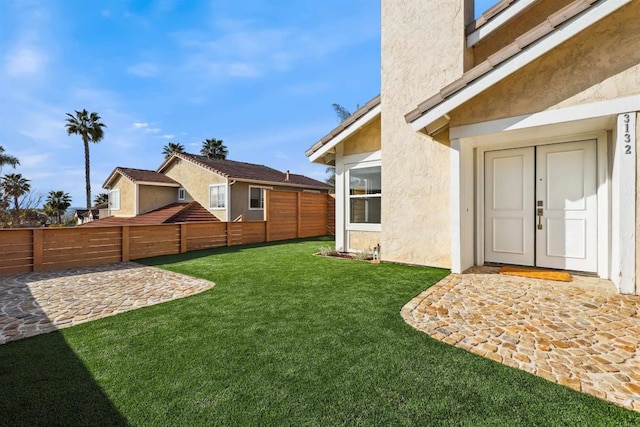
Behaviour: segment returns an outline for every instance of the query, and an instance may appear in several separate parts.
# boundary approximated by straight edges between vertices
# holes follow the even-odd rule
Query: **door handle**
[[[543,228],[542,224],[543,208],[538,208],[537,211],[538,221],[537,228],[538,230],[542,230]]]

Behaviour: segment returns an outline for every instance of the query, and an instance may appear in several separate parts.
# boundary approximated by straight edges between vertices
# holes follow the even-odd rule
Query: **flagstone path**
[[[215,285],[211,282],[131,262],[81,268],[4,276],[0,276],[0,344],[21,339],[75,325],[81,323],[202,292]]]
[[[524,370],[549,380],[598,397],[636,411],[640,411],[640,296],[628,296],[616,294],[612,283],[595,278],[575,276],[571,283],[514,277],[497,274],[497,268],[475,267],[464,274],[452,274],[419,295],[403,307],[401,314],[407,323],[437,339],[512,367]]]

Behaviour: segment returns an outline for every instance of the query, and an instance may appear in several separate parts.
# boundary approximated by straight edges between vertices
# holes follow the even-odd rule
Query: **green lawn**
[[[199,295],[111,317],[53,333],[0,346],[0,425],[319,425],[550,425],[603,426],[640,424],[640,415],[431,339],[405,324],[398,312],[411,298],[446,275],[445,270],[314,257],[313,253],[330,242],[321,238],[268,245],[228,248],[146,260],[147,264],[216,281],[216,287]]]

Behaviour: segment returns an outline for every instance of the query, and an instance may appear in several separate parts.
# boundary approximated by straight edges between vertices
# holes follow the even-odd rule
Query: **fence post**
[[[187,223],[184,223],[180,224],[180,253],[184,253],[187,252]]]
[[[296,221],[297,225],[296,238],[298,238],[302,237],[302,192],[297,192],[297,204]]]
[[[38,272],[43,270],[43,259],[44,251],[43,234],[44,230],[40,228],[34,228],[32,236],[33,240],[32,244],[33,252],[33,271]]]
[[[126,262],[130,261],[130,247],[129,226],[121,226],[121,246],[122,258],[122,262]]]
[[[270,223],[269,219],[270,217],[271,191],[265,190],[264,210],[265,230],[265,242],[270,242],[271,238],[271,234]]]
[[[227,246],[231,246],[232,242],[231,237],[230,223],[228,220],[226,223],[226,232],[227,242]]]

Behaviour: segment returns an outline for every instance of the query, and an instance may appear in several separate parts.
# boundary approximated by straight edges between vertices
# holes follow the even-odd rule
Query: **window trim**
[[[381,231],[382,218],[380,223],[351,223],[351,198],[372,198],[374,197],[382,199],[382,188],[379,194],[351,195],[350,192],[350,184],[351,170],[354,170],[372,167],[380,167],[381,178],[382,176],[381,160],[377,160],[373,161],[367,161],[349,164],[345,164],[344,195],[345,217],[345,229],[348,231]]]
[[[109,190],[108,207],[110,211],[118,211],[122,208],[121,207],[120,189]],[[113,207],[114,205],[114,200],[117,200],[117,207]],[[117,198],[113,197],[117,194]]]
[[[180,187],[179,189],[178,187],[178,195],[177,200],[180,201],[184,201],[186,198],[186,191],[184,187]]]
[[[226,210],[227,204],[227,195],[228,191],[227,186],[226,184],[212,184],[210,185],[209,186],[209,210]],[[224,195],[222,198],[218,197],[218,206],[214,207],[213,205],[212,207],[212,201],[211,192],[213,187],[222,188],[224,188]],[[220,201],[222,201],[223,205],[221,207],[220,205]],[[220,194],[218,191],[218,196],[220,196]]]
[[[264,210],[265,198],[265,190],[272,190],[273,188],[274,187],[270,187],[260,186],[250,185],[248,188],[248,210],[256,211],[260,211]],[[251,207],[251,190],[253,189],[261,189],[262,207],[256,208]]]

